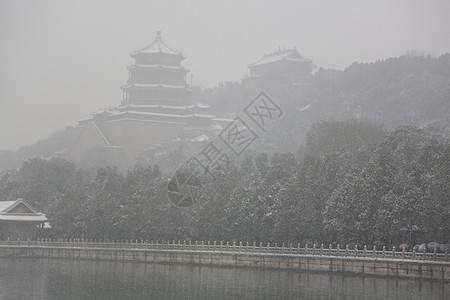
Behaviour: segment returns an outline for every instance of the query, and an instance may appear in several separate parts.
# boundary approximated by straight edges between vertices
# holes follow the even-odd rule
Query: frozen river
[[[205,299],[409,299],[448,299],[450,291],[450,284],[442,282],[343,275],[294,272],[252,269],[241,269],[198,266],[102,262],[35,259],[19,259],[15,260],[0,258],[0,299]]]

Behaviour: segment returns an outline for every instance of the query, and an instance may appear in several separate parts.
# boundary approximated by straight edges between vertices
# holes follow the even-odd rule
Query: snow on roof
[[[224,122],[230,122],[230,124],[233,120],[234,119],[222,118],[213,118],[213,121]]]
[[[190,140],[193,142],[198,142],[209,141],[210,139],[208,135],[207,137],[207,135],[203,133],[203,134],[200,135]]]
[[[171,117],[182,118],[183,116],[184,115],[174,114],[159,113],[151,112],[133,111],[129,110],[131,111],[127,111],[115,113],[111,114],[111,116],[118,116],[128,114],[143,115],[154,116]]]
[[[261,59],[254,63],[249,65],[250,69],[252,67],[261,65],[275,62],[284,60],[295,61],[303,61],[305,60],[298,52],[295,48],[293,49],[287,49],[279,50],[269,54],[263,56]]]
[[[30,221],[43,222],[47,221],[47,219],[44,214],[37,215],[17,214],[0,214],[0,220],[9,221]]]
[[[11,221],[38,221],[43,222],[48,220],[43,213],[38,212],[27,203],[21,198],[20,198],[15,201],[0,201],[0,220]],[[28,212],[9,212],[20,204],[26,206]]]
[[[121,110],[133,108],[141,109],[156,108],[172,109],[183,110],[187,110],[191,108],[190,106],[176,106],[157,104],[131,104],[124,106],[120,106],[116,109]]]
[[[203,118],[211,118],[215,117],[213,115],[197,114],[196,113],[192,114],[185,115],[175,114],[160,113],[152,112],[132,111],[126,111],[122,112],[119,112],[111,114],[110,116],[119,116],[129,114],[137,115],[154,116],[166,117],[177,118],[190,118],[194,117]]]
[[[202,114],[195,113],[191,115],[191,117],[206,118],[212,118],[216,117],[214,115]]]
[[[175,85],[157,84],[145,84],[131,83],[133,84],[128,84],[123,86],[122,89],[127,89],[133,87],[140,87],[161,88],[168,88],[183,89],[187,87],[184,85]]]
[[[210,108],[210,106],[209,105],[203,104],[199,102],[198,102],[195,104],[188,107],[191,108]]]
[[[147,46],[139,50],[134,51],[129,54],[132,56],[134,56],[140,53],[161,53],[173,55],[178,55],[182,56],[182,54],[166,45],[162,40],[161,33],[161,31],[157,31],[155,40]]]
[[[126,67],[129,69],[132,69],[136,67],[149,68],[157,68],[170,69],[179,70],[183,69],[187,71],[184,67],[180,66],[173,66],[157,64],[152,65],[142,64],[137,64]]]
[[[196,104],[187,106],[182,106],[158,104],[132,104],[124,105],[117,107],[117,110],[123,111],[135,108],[136,109],[152,109],[159,108],[164,109],[185,110],[190,110],[198,108],[199,109],[203,109],[210,108],[210,106],[199,103]]]
[[[300,112],[302,112],[311,107],[311,103],[310,103],[305,106],[299,109]]]
[[[110,120],[105,123],[114,123],[126,121],[137,122],[151,123],[162,124],[171,124],[182,125],[186,125],[187,123],[183,121],[172,121],[162,120],[146,119],[135,117],[137,118],[129,117],[124,117],[126,118],[122,118],[115,120]]]
[[[17,202],[15,201],[0,201],[0,213],[6,210],[11,206]]]

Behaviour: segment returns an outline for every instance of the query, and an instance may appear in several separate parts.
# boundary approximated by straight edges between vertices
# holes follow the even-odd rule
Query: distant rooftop
[[[295,48],[291,49],[283,49],[279,48],[281,49],[276,50],[272,53],[266,54],[259,60],[254,63],[249,65],[250,68],[257,66],[285,60],[292,61],[305,61],[305,60],[298,52]]]
[[[179,52],[171,48],[166,44],[162,41],[161,31],[157,31],[155,40],[147,46],[139,50],[134,51],[130,53],[131,57],[141,53],[147,54],[154,53],[161,53],[173,55],[178,55],[182,56],[183,55]]]

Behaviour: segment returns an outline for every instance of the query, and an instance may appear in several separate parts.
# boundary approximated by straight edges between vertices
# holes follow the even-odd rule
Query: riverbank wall
[[[105,261],[180,264],[188,264],[245,268],[257,268],[339,273],[346,273],[373,276],[380,276],[436,280],[450,281],[450,262],[401,259],[395,259],[360,257],[297,254],[232,252],[206,251],[142,249],[98,248],[63,247],[33,246],[0,246],[0,257],[15,258],[37,258],[83,260],[98,260]]]

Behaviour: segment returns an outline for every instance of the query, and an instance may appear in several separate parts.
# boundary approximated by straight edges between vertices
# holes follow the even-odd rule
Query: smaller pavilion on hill
[[[280,77],[301,77],[310,75],[313,68],[312,62],[300,55],[296,48],[290,49],[280,48],[273,52],[265,55],[260,59],[254,63],[249,65],[250,73],[250,77]]]
[[[44,214],[37,211],[22,199],[20,198],[15,201],[0,201],[0,240],[18,240],[16,239],[25,240],[29,239],[31,240],[35,240],[39,237],[45,222],[47,222],[47,218]]]

